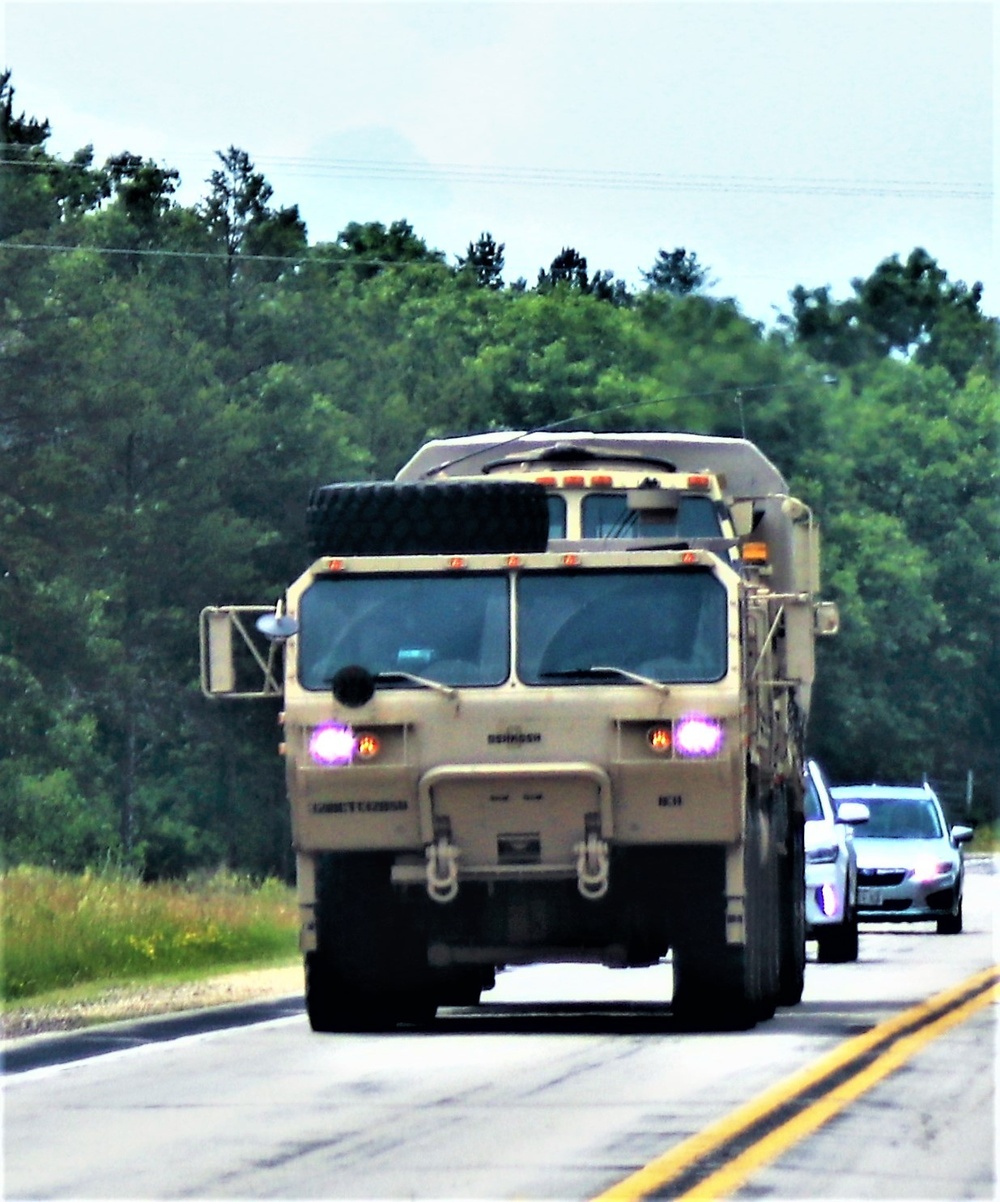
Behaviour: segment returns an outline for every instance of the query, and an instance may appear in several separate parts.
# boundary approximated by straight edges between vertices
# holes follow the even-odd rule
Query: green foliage
[[[949,282],[947,274],[926,251],[917,247],[902,264],[897,255],[883,261],[869,278],[852,280],[853,298],[834,303],[826,287],[809,290],[800,285],[792,291],[793,315],[785,321],[797,341],[819,360],[844,368],[859,368],[895,353],[925,367],[942,366],[960,384],[974,371],[983,371],[995,379],[1000,366],[1000,328],[996,319],[988,317],[980,310],[983,288],[979,282],[969,287],[963,282]]]
[[[650,271],[641,273],[649,289],[654,292],[666,292],[681,296],[696,292],[705,286],[709,281],[709,269],[704,267],[698,262],[697,255],[681,247],[670,252],[660,249],[657,254],[657,258]]]
[[[177,203],[178,172],[126,151],[96,169],[88,147],[64,162],[47,153],[48,123],[17,114],[9,74],[0,75],[0,678],[0,824],[4,861],[79,868],[112,860],[151,880],[223,863],[257,873],[291,873],[290,833],[271,707],[208,705],[197,690],[196,614],[208,603],[273,601],[305,565],[304,508],[310,489],[321,482],[392,476],[426,438],[493,428],[681,429],[752,438],[777,463],[824,523],[827,591],[841,602],[843,635],[823,646],[810,741],[835,777],[976,779],[975,813],[986,818],[1000,791],[994,748],[1000,743],[1000,611],[985,600],[1000,595],[998,324],[981,310],[982,288],[953,282],[925,250],[886,260],[842,302],[823,288],[794,288],[791,316],[772,334],[744,317],[735,302],[705,296],[706,271],[691,251],[661,252],[637,294],[566,247],[531,287],[502,283],[504,245],[485,232],[451,268],[406,222],[352,221],[333,243],[310,246],[296,208],[274,208],[271,188],[244,151],[229,147],[195,207]]]
[[[115,871],[71,876],[46,869],[18,867],[1,875],[3,958],[0,973],[0,997],[6,1000],[23,999],[50,990],[98,980],[127,981],[191,968],[208,969],[230,965],[269,961],[296,952],[297,909],[290,889],[271,879],[257,885],[230,872],[192,881],[190,885],[146,885]]]

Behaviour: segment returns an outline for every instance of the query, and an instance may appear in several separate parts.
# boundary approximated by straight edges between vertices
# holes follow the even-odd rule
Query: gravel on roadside
[[[3,1013],[0,1037],[5,1040],[52,1032],[74,1030],[103,1023],[231,1004],[290,996],[303,993],[303,971],[300,962],[289,966],[246,970],[223,973],[195,981],[174,984],[115,986],[85,1001],[62,1004],[12,1006]]]

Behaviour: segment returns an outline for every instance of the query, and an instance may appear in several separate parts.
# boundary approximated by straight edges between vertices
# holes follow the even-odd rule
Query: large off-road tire
[[[312,490],[307,509],[307,532],[310,552],[315,556],[505,553],[543,551],[548,541],[548,506],[544,487],[530,482],[491,480],[448,480],[431,483],[404,483],[382,482],[325,485]]]
[[[806,956],[806,927],[804,887],[804,825],[801,814],[789,814],[786,852],[780,867],[780,957],[778,1005],[791,1006],[800,1003],[804,988]]]
[[[322,856],[318,865],[316,909],[318,949],[306,956],[306,1009],[313,1031],[369,1031],[390,1029],[400,1023],[424,1024],[434,1019],[438,1003],[426,959],[426,942],[401,911],[390,881],[390,858],[377,854],[357,853]]]
[[[679,1028],[688,1031],[748,1030],[755,1025],[760,1015],[748,979],[747,949],[743,947],[727,947],[714,940],[714,946],[699,947],[679,945],[673,949],[674,988],[671,1009]]]
[[[702,914],[702,920],[690,923],[673,947],[674,994],[671,1008],[681,1028],[701,1030],[745,1030],[773,1016],[780,997],[781,985],[780,885],[777,849],[773,832],[773,818],[751,781],[748,794],[749,809],[743,853],[746,890],[744,901],[744,944],[727,944],[724,881],[703,880],[695,887],[690,914]]]

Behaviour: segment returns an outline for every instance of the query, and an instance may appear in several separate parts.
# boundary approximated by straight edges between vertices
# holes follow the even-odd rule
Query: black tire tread
[[[452,480],[436,482],[377,482],[323,485],[313,490],[308,503],[306,519],[308,543],[311,555],[462,554],[527,552],[545,550],[548,538],[548,507],[544,488],[532,482],[501,480]]]

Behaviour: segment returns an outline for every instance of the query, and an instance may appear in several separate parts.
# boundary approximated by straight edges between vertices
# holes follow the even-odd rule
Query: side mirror
[[[852,826],[862,825],[868,822],[870,818],[870,808],[861,802],[845,801],[837,808],[836,817],[836,822]]]
[[[294,632],[287,623],[295,624],[293,619],[276,616],[273,607],[248,605],[228,605],[205,608],[200,614],[201,688],[205,696],[211,698],[270,698],[282,696],[282,683],[279,668],[283,643]]]
[[[971,841],[975,833],[973,828],[963,825],[956,825],[951,827],[950,833],[953,842],[960,845]]]

